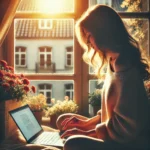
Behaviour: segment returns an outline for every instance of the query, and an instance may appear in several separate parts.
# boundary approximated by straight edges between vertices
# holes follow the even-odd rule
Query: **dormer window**
[[[39,20],[39,29],[52,29],[52,20],[48,19],[43,19]]]

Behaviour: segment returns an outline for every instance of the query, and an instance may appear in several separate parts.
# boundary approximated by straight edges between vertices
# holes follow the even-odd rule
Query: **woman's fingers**
[[[76,117],[72,117],[66,121],[63,128],[61,129],[66,130],[67,128],[74,127],[76,126],[76,128],[79,121]]]
[[[61,138],[64,138],[69,137],[69,136],[78,134],[78,129],[74,128],[75,129],[71,129],[64,132],[61,136]]]
[[[61,124],[63,127],[66,123],[70,118],[71,117],[64,119]]]

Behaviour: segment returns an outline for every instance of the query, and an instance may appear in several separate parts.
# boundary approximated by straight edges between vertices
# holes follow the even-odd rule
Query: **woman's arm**
[[[71,129],[76,127],[77,128],[83,130],[89,130],[95,128],[96,124],[100,123],[101,119],[101,117],[102,116],[98,115],[96,116],[95,116],[91,118],[84,120],[79,118],[75,116],[74,116],[70,118],[65,119],[62,123],[63,128],[62,129],[62,130],[66,130]]]

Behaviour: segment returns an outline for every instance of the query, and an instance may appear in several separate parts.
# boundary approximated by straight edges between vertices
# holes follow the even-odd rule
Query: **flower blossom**
[[[36,90],[35,86],[32,86],[31,88],[34,94],[36,91]]]
[[[29,88],[26,84],[24,87],[24,90],[27,92],[29,92],[30,89]]]
[[[0,78],[3,78],[4,75],[2,71],[0,71]]]
[[[29,83],[29,80],[26,78],[23,79],[23,84],[29,85],[30,81]]]
[[[15,81],[14,80],[10,80],[7,82],[11,85],[14,85],[15,83]]]
[[[8,66],[7,65],[7,62],[4,60],[0,60],[0,64],[4,67]]]

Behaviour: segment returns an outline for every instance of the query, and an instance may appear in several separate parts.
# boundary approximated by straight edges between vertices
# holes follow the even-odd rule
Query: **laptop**
[[[28,143],[44,145],[50,146],[63,147],[63,139],[60,138],[59,132],[48,132],[44,131],[40,124],[38,122],[36,118],[30,108],[29,105],[25,105],[23,106],[13,110],[9,111],[10,116],[11,116],[16,124],[20,130],[22,134],[27,142]]]

